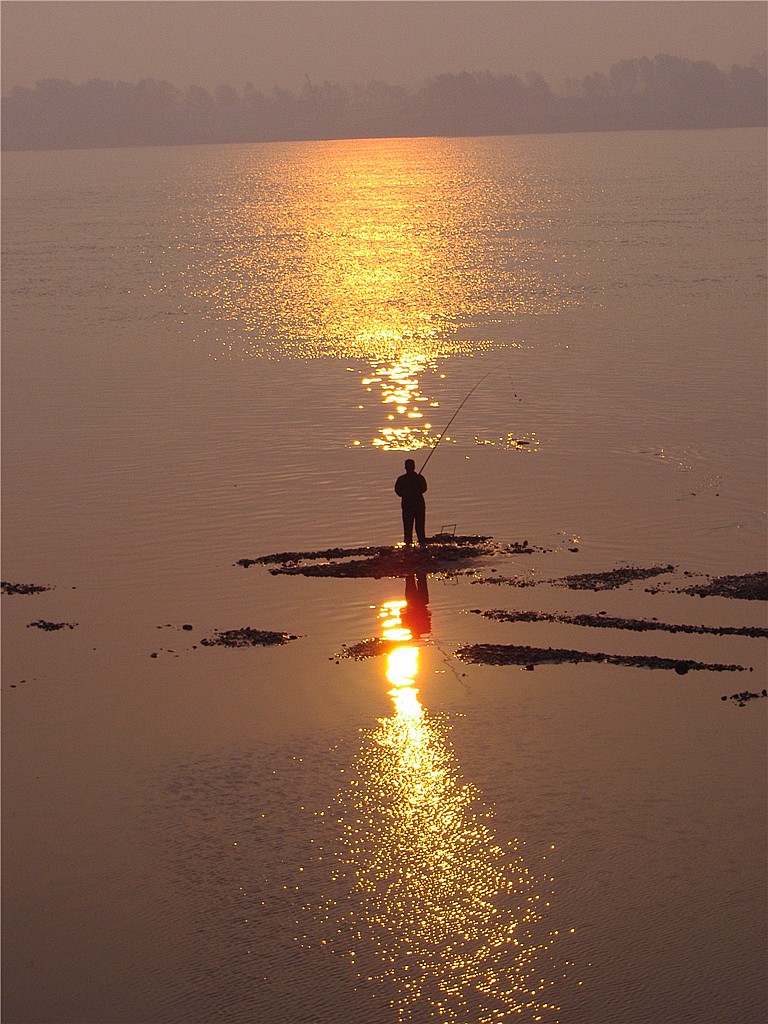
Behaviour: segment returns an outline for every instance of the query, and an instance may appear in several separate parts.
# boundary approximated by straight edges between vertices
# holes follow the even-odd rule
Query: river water
[[[766,685],[765,640],[743,637],[622,633],[547,622],[506,625],[470,614],[475,607],[599,613],[714,626],[766,626],[763,603],[681,595],[683,581],[766,569],[765,132],[735,130],[475,139],[385,140],[4,155],[3,169],[3,579],[51,586],[48,592],[3,596],[4,1020],[64,1024],[211,1022],[561,1021],[565,1024],[750,1024],[766,1016],[766,703],[737,707],[720,696]],[[480,382],[428,464],[428,532],[450,529],[545,549],[428,581],[431,623],[419,641],[402,633],[403,579],[307,579],[234,564],[266,553],[397,542],[401,528],[392,484],[409,452],[420,464],[463,399]],[[459,662],[455,649],[475,640],[669,656],[752,667],[750,676],[581,664],[496,667]],[[675,566],[671,584],[652,594],[642,582],[605,593],[558,588],[545,581],[624,566]],[[301,635],[284,647],[231,650],[199,645],[215,631],[247,626]],[[338,657],[344,646],[375,635],[400,638],[400,655],[356,661]],[[536,590],[477,585],[494,571],[540,583]],[[28,627],[37,618],[75,625],[50,632]]]

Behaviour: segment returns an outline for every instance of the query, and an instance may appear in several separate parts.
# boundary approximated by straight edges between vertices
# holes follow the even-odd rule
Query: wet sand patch
[[[673,670],[680,674],[685,674],[691,670],[702,670],[724,672],[749,671],[745,666],[731,664],[705,663],[689,659],[677,659],[646,655],[614,655],[602,652],[589,652],[569,649],[547,648],[505,644],[469,644],[456,649],[456,657],[467,663],[499,666],[513,665],[532,670],[536,665],[555,664],[575,664],[589,662],[639,668]]]
[[[216,631],[212,637],[201,639],[200,643],[204,646],[217,646],[235,648],[241,648],[257,646],[269,646],[282,645],[299,638],[299,635],[281,631],[260,630],[249,627],[240,627],[242,628],[220,631]]]
[[[758,627],[713,627],[701,625],[675,624],[662,622],[656,619],[643,619],[615,617],[603,612],[596,614],[581,614],[549,613],[530,611],[508,611],[501,609],[482,610],[478,609],[470,609],[472,614],[477,614],[489,619],[507,622],[549,622],[595,628],[606,628],[641,632],[650,631],[662,631],[674,633],[727,636],[768,637],[768,628]]]
[[[54,588],[49,585],[30,584],[14,583],[3,580],[0,584],[0,589],[4,594],[11,595],[28,595],[48,591]]]
[[[75,628],[79,623],[59,622],[54,622],[41,619],[27,624],[27,628],[37,628],[46,631],[56,631],[67,628],[71,630]]]
[[[546,550],[529,546],[527,541],[502,545],[485,536],[454,536],[441,534],[429,539],[428,545],[422,548],[393,547],[337,548],[305,552],[284,552],[251,559],[241,558],[236,564],[246,568],[255,565],[274,565],[269,571],[274,575],[301,575],[310,577],[357,578],[396,578],[418,573],[436,572],[483,557],[505,554],[530,554]]]

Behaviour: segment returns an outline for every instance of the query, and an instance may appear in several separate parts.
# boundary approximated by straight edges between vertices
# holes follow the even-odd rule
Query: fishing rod
[[[493,371],[488,371],[474,386],[465,397],[452,416],[440,434],[418,473],[422,473],[424,469],[434,453],[446,432],[462,408],[474,392]]]

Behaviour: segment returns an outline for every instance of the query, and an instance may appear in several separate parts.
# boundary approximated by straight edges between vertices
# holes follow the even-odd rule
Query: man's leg
[[[425,524],[426,509],[424,505],[423,505],[415,511],[415,522],[417,538],[420,545],[426,545]]]
[[[404,543],[408,546],[412,546],[412,541],[414,521],[414,512],[411,510],[403,508],[402,514],[404,537]]]

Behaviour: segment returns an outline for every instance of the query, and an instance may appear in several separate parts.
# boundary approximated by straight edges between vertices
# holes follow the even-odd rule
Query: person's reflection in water
[[[400,613],[401,621],[404,627],[410,631],[413,639],[418,639],[422,636],[431,632],[431,614],[428,607],[429,601],[429,594],[427,584],[427,575],[422,573],[417,575],[411,574],[405,578],[405,604]]]

